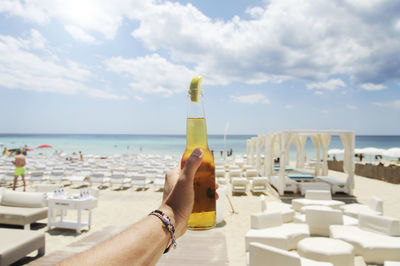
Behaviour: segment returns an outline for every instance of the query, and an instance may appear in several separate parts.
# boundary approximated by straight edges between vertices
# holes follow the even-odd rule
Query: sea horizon
[[[154,133],[0,133],[0,136],[11,135],[98,135],[102,136],[103,135],[117,135],[138,136],[153,136],[151,135],[158,136],[186,136],[186,133],[173,134],[171,133],[166,134]],[[375,136],[396,137],[400,137],[400,134],[396,135],[397,134],[354,134],[357,136]],[[248,133],[244,134],[230,133],[226,135],[230,136],[252,136],[265,135],[269,133],[274,133],[272,132],[268,132],[264,134],[254,134]],[[208,134],[208,136],[223,136],[226,134],[218,133],[210,133],[212,134]],[[283,131],[292,131],[290,130],[280,130]]]
[[[184,152],[186,144],[186,134],[114,134],[106,133],[102,134],[76,133],[9,133],[0,133],[0,144],[2,148],[19,148],[26,147],[33,149],[33,153],[39,153],[50,154],[57,150],[69,154],[80,151],[86,154],[102,155],[107,156],[117,154],[154,154],[179,156]],[[208,142],[210,150],[214,151],[216,159],[226,157],[226,152],[232,150],[233,156],[246,154],[247,150],[247,140],[258,135],[246,134],[208,134]],[[374,147],[384,149],[388,149],[394,147],[400,147],[400,135],[355,135],[356,142],[354,148],[359,148]],[[343,147],[339,135],[333,135],[328,149],[342,149]],[[309,138],[306,143],[306,154],[308,158],[315,158],[315,147]],[[37,146],[48,144],[54,146],[50,149],[41,149]],[[293,146],[290,151],[290,158],[296,158],[296,152]],[[340,155],[336,157],[340,159]]]

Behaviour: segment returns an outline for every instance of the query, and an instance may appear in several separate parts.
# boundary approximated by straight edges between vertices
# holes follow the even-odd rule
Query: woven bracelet
[[[171,236],[171,242],[166,249],[165,248],[164,254],[168,252],[172,246],[175,250],[177,243],[176,245],[175,232],[175,228],[172,223],[170,219],[166,214],[159,210],[154,210],[148,215],[152,215],[157,217],[162,221],[163,225],[163,227],[167,229],[169,232]]]

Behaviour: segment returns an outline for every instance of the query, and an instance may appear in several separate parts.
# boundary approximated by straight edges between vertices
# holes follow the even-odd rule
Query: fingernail
[[[192,152],[192,156],[193,155],[197,157],[201,157],[203,155],[203,151],[199,148],[197,148]]]

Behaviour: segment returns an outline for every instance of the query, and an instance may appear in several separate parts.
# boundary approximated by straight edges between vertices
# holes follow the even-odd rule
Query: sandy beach
[[[40,221],[43,223],[36,224],[33,229],[45,232],[46,236],[46,255],[49,256],[61,251],[67,254],[74,252],[78,252],[88,248],[97,241],[91,242],[86,245],[73,245],[84,239],[96,234],[102,235],[106,238],[122,230],[131,224],[139,220],[146,215],[152,210],[158,207],[161,201],[162,192],[154,190],[151,183],[145,191],[133,189],[119,190],[114,190],[107,188],[100,190],[100,194],[98,203],[98,207],[93,210],[93,217],[92,226],[89,231],[85,229],[79,235],[72,230],[58,229],[56,228],[48,231],[46,226],[47,220]],[[255,195],[248,191],[245,195],[237,195],[233,196],[230,192],[228,194],[231,200],[235,212],[233,212],[228,200],[225,202],[224,211],[224,222],[211,230],[220,232],[225,236],[226,242],[229,265],[236,266],[241,266],[246,264],[246,256],[244,244],[244,237],[250,226],[250,214],[255,213],[260,211],[260,207],[259,194]],[[384,215],[400,218],[400,206],[398,203],[400,199],[400,185],[395,185],[380,181],[358,176],[355,176],[355,189],[354,194],[357,200],[361,203],[366,204],[371,196],[375,195],[383,199],[384,203]],[[280,201],[275,191],[269,191],[266,196],[267,201]],[[329,171],[329,175],[341,179],[345,179],[345,174],[339,172]],[[76,219],[76,213],[73,211],[68,211],[67,218]],[[67,186],[66,193],[76,193],[80,190],[71,188]],[[34,190],[30,185],[27,190]],[[41,260],[31,262],[33,265]],[[194,232],[201,235],[204,232]],[[86,213],[83,219],[87,219]],[[19,190],[23,189],[19,186]]]

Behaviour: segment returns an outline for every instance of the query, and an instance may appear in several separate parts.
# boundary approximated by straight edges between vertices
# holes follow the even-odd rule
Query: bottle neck
[[[197,102],[191,101],[190,97],[188,97],[188,104],[187,127],[187,137],[186,148],[191,150],[200,147],[198,148],[208,149],[207,135],[206,122],[204,113],[204,109],[201,95],[199,95]]]

